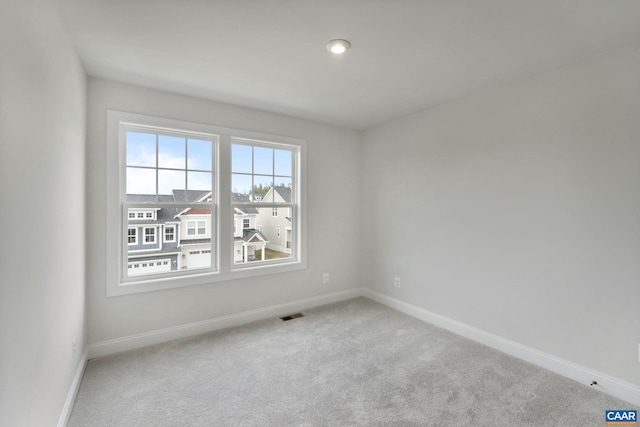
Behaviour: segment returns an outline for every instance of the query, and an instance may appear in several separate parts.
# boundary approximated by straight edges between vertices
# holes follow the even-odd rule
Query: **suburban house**
[[[275,207],[259,209],[256,218],[258,230],[263,234],[268,241],[266,247],[274,251],[290,254],[292,241],[292,218],[290,208],[282,208]],[[291,188],[287,186],[273,186],[260,200],[266,203],[270,201],[278,203],[291,203]]]
[[[128,261],[128,277],[191,268],[209,267],[211,262],[211,213],[209,208],[191,208],[182,210],[172,207],[160,208],[129,208],[128,213],[128,233],[127,237]],[[159,195],[158,202],[192,201],[203,202],[210,198],[211,191],[183,190],[173,190],[172,195]],[[132,203],[156,202],[156,195],[127,194],[127,202]]]
[[[128,213],[128,277],[184,269],[206,268],[211,266],[211,210],[207,208],[190,208],[182,210],[171,207],[161,208],[129,208]],[[280,216],[277,208],[259,208],[236,205],[233,210],[234,218],[234,263],[245,263],[266,259],[265,248],[280,252],[291,253],[291,241],[285,241],[286,236],[291,236],[291,218],[286,216],[287,209],[280,208]],[[210,200],[211,192],[199,190],[173,190],[172,195],[159,195],[158,202],[169,201],[204,202]],[[143,203],[157,200],[155,195],[127,194],[127,202],[132,203]],[[289,202],[291,198],[290,188],[276,187],[275,196],[277,202]],[[249,196],[233,192],[233,204],[250,203]],[[273,236],[273,246],[266,236]]]
[[[257,208],[249,206],[234,205],[234,263],[238,264],[252,262],[258,260],[266,260],[266,254],[265,250],[267,246],[268,240],[261,231],[260,226],[257,225],[257,218],[260,212]],[[250,203],[249,196],[238,193],[232,193],[232,202],[235,204]]]

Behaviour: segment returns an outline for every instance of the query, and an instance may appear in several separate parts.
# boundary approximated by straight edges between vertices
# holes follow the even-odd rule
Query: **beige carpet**
[[[429,325],[364,298],[347,301],[304,311],[305,316],[285,322],[274,319],[154,346],[132,352],[91,360],[88,364],[70,421],[69,426],[442,426],[603,426],[605,409],[638,409],[593,389]]]

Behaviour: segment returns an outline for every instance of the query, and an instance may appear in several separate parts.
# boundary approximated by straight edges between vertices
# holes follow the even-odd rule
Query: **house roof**
[[[287,204],[291,202],[291,188],[289,187],[281,186],[277,186],[275,187],[274,188],[275,192],[279,194]]]
[[[285,203],[290,203],[292,199],[292,189],[288,186],[283,186],[281,185],[270,188],[268,192],[264,195],[261,201],[263,203],[273,203],[275,198],[274,193],[276,193],[283,199]]]
[[[241,237],[236,237],[233,239],[237,241],[241,240],[246,243],[250,242],[256,235],[261,241],[267,242],[269,241],[262,233],[255,229],[244,229],[243,232],[243,236]]]
[[[207,238],[203,239],[181,239],[180,242],[181,245],[186,245],[199,244],[210,243],[211,241],[211,239]]]
[[[158,195],[156,200],[156,195],[144,194],[127,194],[126,196],[127,202],[132,203],[179,202],[185,202],[189,203],[202,200],[208,196],[212,192],[207,190],[180,190],[174,189],[170,195]],[[153,223],[163,223],[175,221],[175,216],[185,209],[180,209],[173,207],[164,207],[157,210],[157,220]],[[153,204],[148,207],[153,209]],[[130,221],[136,222],[135,219]],[[144,219],[139,220],[144,222]]]
[[[191,203],[192,202],[200,201],[204,200],[207,196],[211,194],[211,190],[178,190],[174,189],[173,192],[174,201],[179,202],[183,201]]]
[[[246,195],[239,193],[231,193],[231,200],[232,204],[236,204],[251,203],[250,198]],[[243,214],[258,214],[258,210],[256,208],[247,206],[235,206],[234,208],[241,212]]]
[[[154,250],[140,251],[128,253],[128,258],[138,258],[145,257],[163,255],[178,254],[182,251],[178,248],[174,247],[167,248],[163,248],[159,250]]]

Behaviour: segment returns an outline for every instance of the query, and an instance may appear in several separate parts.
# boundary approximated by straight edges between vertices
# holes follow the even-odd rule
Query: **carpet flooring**
[[[603,426],[605,409],[638,409],[595,390],[408,316],[364,298],[350,300],[303,311],[304,317],[286,321],[271,319],[89,361],[68,426],[454,426]]]

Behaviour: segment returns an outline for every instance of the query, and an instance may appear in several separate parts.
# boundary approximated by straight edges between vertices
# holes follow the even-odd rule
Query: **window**
[[[305,142],[297,139],[128,113],[109,111],[107,115],[107,234],[107,287],[108,296],[157,290],[288,271],[305,268],[304,163]],[[280,208],[286,208],[290,215],[287,219],[287,237],[290,247],[279,247],[275,237],[277,232],[274,215]]]
[[[175,242],[175,226],[171,225],[167,225],[165,226],[165,230],[164,241],[167,242]]]
[[[137,229],[135,228],[128,228],[128,244],[131,245],[136,245],[137,243]]]
[[[122,226],[132,219],[145,221],[141,231],[141,246],[137,246],[122,254],[122,262],[130,262],[132,257],[145,257],[144,269],[131,274],[121,267],[120,285],[189,274],[193,272],[214,271],[215,261],[213,256],[201,260],[195,265],[184,265],[186,251],[182,244],[165,246],[164,243],[178,242],[179,235],[177,227],[187,227],[187,234],[201,239],[198,244],[210,249],[215,246],[215,236],[206,235],[206,222],[214,215],[215,207],[213,190],[215,181],[214,160],[217,139],[215,135],[164,127],[150,126],[143,124],[122,122],[118,125],[121,191],[119,202],[127,212],[126,217],[122,219]],[[167,256],[171,256],[169,264],[161,264]]]
[[[144,243],[147,244],[151,244],[156,242],[156,229],[153,227],[145,227],[144,230]]]
[[[206,221],[202,220],[200,221],[187,221],[187,235],[190,236],[202,236],[206,235]]]
[[[299,240],[299,234],[293,233],[291,248],[287,248],[285,244],[277,242],[276,238],[280,237],[280,229],[273,217],[278,217],[278,208],[289,208],[293,214],[291,219],[294,229],[299,226],[300,218],[295,213],[299,211],[299,199],[298,183],[299,177],[297,173],[300,146],[232,138],[232,184],[231,193],[233,212],[241,212],[250,218],[243,218],[244,233],[235,242],[234,263],[238,269],[248,264],[271,264],[295,260],[297,255],[295,248]],[[261,229],[257,231],[250,227],[252,221],[261,223]]]

